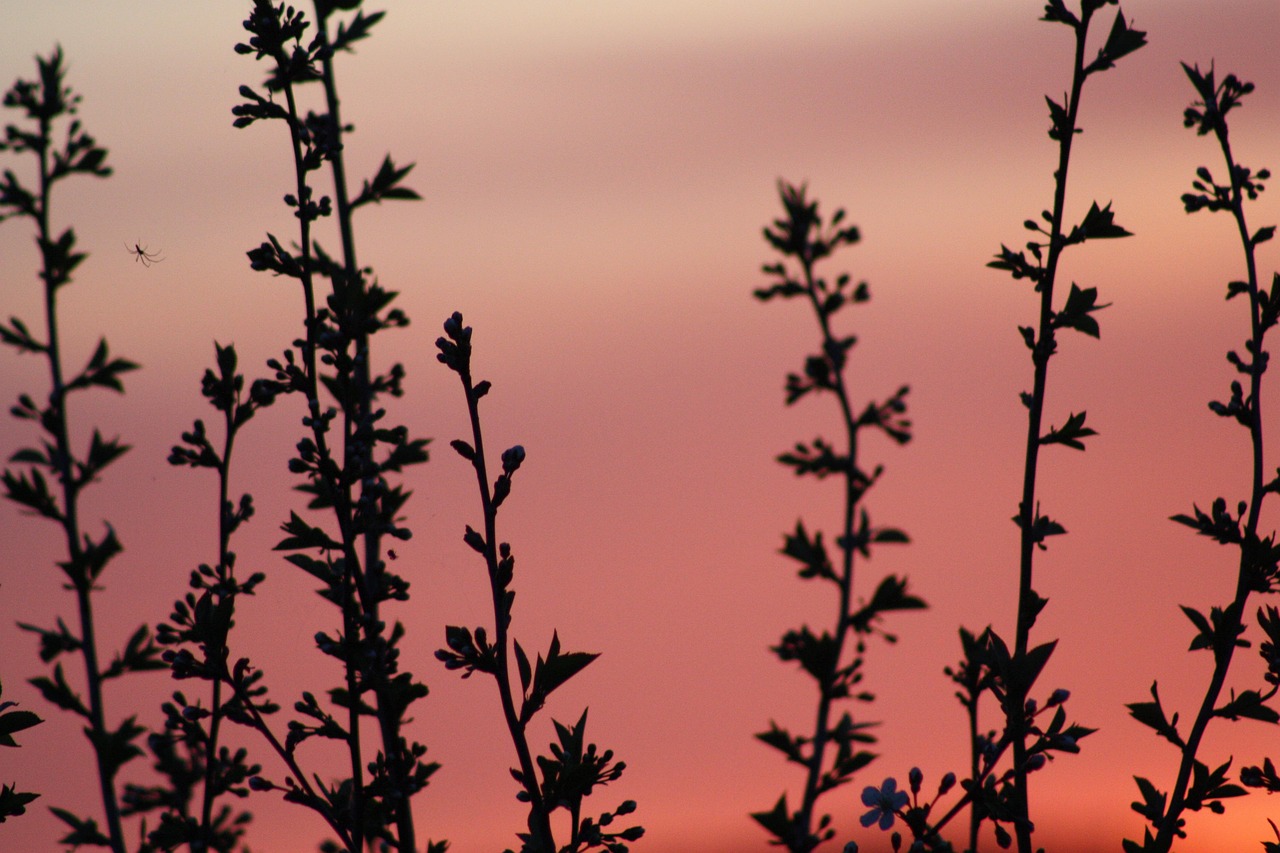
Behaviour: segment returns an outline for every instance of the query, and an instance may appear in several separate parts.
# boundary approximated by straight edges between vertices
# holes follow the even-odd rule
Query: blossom
[[[896,811],[905,807],[909,798],[905,792],[896,790],[896,779],[887,778],[880,788],[869,786],[865,788],[862,794],[862,802],[871,809],[859,819],[863,827],[868,827],[878,822],[881,830],[888,830],[894,825]]]

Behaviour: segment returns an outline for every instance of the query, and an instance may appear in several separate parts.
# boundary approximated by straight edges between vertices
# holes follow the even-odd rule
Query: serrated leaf
[[[1042,445],[1057,443],[1082,451],[1086,448],[1082,439],[1098,434],[1092,429],[1084,426],[1086,416],[1086,412],[1082,412],[1069,415],[1067,422],[1060,428],[1051,427],[1048,433],[1041,437],[1040,441]]]
[[[1097,288],[1081,289],[1073,282],[1068,298],[1062,310],[1053,315],[1053,328],[1072,328],[1095,338],[1101,337],[1098,322],[1091,316],[1092,312],[1108,307],[1110,303],[1100,305],[1096,303],[1097,297]]]
[[[326,551],[341,551],[341,544],[332,539],[322,530],[309,524],[295,512],[291,511],[291,516],[289,521],[281,525],[281,529],[290,535],[280,541],[272,550],[302,550],[314,548]]]
[[[1132,236],[1131,232],[1115,224],[1114,215],[1109,204],[1104,208],[1099,208],[1095,200],[1090,208],[1081,224],[1074,227],[1066,239],[1066,244],[1076,244],[1092,239],[1111,239]]]
[[[1114,63],[1123,57],[1138,50],[1146,44],[1146,33],[1132,28],[1125,22],[1122,11],[1118,11],[1105,44],[1099,51],[1097,57],[1086,70],[1086,75],[1114,67]]]
[[[1177,730],[1178,716],[1175,712],[1171,720],[1167,717],[1160,700],[1157,683],[1153,682],[1150,691],[1153,698],[1152,702],[1131,703],[1126,705],[1132,717],[1139,722],[1151,728],[1161,737],[1165,739],[1180,749],[1186,745]]]
[[[88,709],[67,682],[64,672],[60,663],[55,665],[53,678],[41,677],[30,679],[28,683],[37,688],[45,699],[60,708],[73,712],[87,719],[91,716]]]

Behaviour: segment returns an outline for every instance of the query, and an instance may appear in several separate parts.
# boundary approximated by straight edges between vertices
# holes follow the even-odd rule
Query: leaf
[[[368,36],[370,29],[384,17],[385,12],[375,12],[366,16],[361,9],[348,25],[339,22],[332,44],[332,50],[336,52],[340,50],[352,51],[351,45],[355,42]],[[343,4],[340,8],[352,8]],[[334,5],[341,5],[335,1]]]
[[[1268,723],[1275,723],[1280,722],[1280,713],[1264,704],[1265,700],[1257,690],[1245,690],[1237,697],[1232,690],[1232,699],[1222,706],[1214,710],[1214,715],[1235,721],[1244,718],[1253,719]]]
[[[1067,422],[1060,428],[1051,427],[1048,433],[1041,437],[1040,441],[1042,445],[1057,443],[1062,444],[1071,448],[1083,451],[1085,447],[1082,439],[1098,434],[1092,429],[1084,426],[1087,412],[1069,415]]]
[[[17,743],[12,736],[15,733],[35,726],[43,722],[42,718],[30,711],[10,711],[5,713],[0,713],[0,746],[17,747]]]
[[[3,785],[0,789],[0,823],[4,822],[6,818],[20,816],[26,813],[26,805],[38,798],[40,794],[15,791],[14,785]]]
[[[1048,0],[1045,7],[1044,14],[1041,20],[1048,22],[1057,22],[1066,24],[1073,27],[1078,27],[1079,21],[1077,17],[1067,9],[1062,0]]]
[[[93,433],[89,449],[84,461],[76,463],[78,474],[75,479],[77,486],[82,486],[94,481],[98,473],[129,450],[131,446],[121,444],[118,439],[104,440],[96,428]]]
[[[787,803],[784,793],[771,810],[751,813],[751,817],[776,839],[774,843],[780,846],[790,846],[796,831]]]
[[[419,200],[421,196],[413,190],[399,185],[400,181],[414,168],[413,164],[398,169],[388,154],[371,182],[366,180],[360,193],[350,206],[353,210],[361,205],[372,202],[379,203],[385,199]],[[384,13],[376,13],[378,18]]]
[[[41,647],[39,655],[42,662],[47,663],[51,662],[64,653],[79,651],[81,646],[80,639],[73,634],[60,616],[57,621],[58,630],[43,629],[30,623],[17,622],[19,628],[39,635]]]
[[[142,625],[130,637],[125,648],[102,674],[104,680],[118,677],[126,673],[169,669],[169,665],[161,659],[161,648],[153,642],[148,626]]]
[[[31,678],[28,683],[37,688],[45,699],[60,708],[73,712],[87,719],[91,716],[89,711],[80,698],[68,684],[61,663],[55,665],[53,679],[46,677]]]
[[[822,531],[815,532],[811,538],[802,521],[797,521],[795,533],[784,535],[784,547],[779,552],[803,564],[798,573],[803,580],[819,577],[835,582],[837,578],[823,539]]]
[[[1015,252],[1002,244],[1000,254],[996,255],[996,260],[987,263],[986,267],[1009,271],[1014,279],[1029,278],[1039,283],[1044,274],[1044,270],[1038,266],[1028,262],[1023,252]]]
[[[1037,513],[1031,524],[1030,528],[1027,532],[1032,542],[1045,551],[1044,538],[1055,535],[1063,535],[1068,531],[1060,524],[1047,517]],[[1019,527],[1023,526],[1023,517],[1019,515],[1011,518]]]
[[[1095,200],[1090,208],[1081,224],[1072,228],[1071,233],[1067,236],[1065,241],[1067,245],[1082,243],[1090,239],[1108,239],[1132,236],[1130,232],[1114,223],[1114,215],[1110,207],[1110,203],[1104,208],[1099,208]]]
[[[134,743],[140,736],[146,734],[147,730],[136,722],[136,716],[131,716],[122,722],[116,730],[96,733],[90,729],[86,729],[86,735],[97,751],[99,764],[104,768],[104,772],[112,776],[126,763],[144,755],[144,751]]]
[[[926,601],[908,593],[908,579],[889,575],[884,578],[878,586],[869,602],[850,615],[850,629],[861,634],[869,633],[882,614],[893,611],[927,609]]]
[[[1203,614],[1191,607],[1179,605],[1183,612],[1193,623],[1199,632],[1192,640],[1188,651],[1212,648],[1214,643],[1214,633],[1209,621]]]
[[[1141,803],[1135,802],[1131,804],[1132,809],[1156,825],[1163,819],[1166,800],[1166,795],[1158,790],[1149,780],[1141,777],[1134,777],[1144,801]]]
[[[1044,96],[1049,108],[1051,119],[1051,127],[1048,133],[1049,137],[1056,141],[1061,141],[1065,135],[1070,123],[1069,115],[1064,107],[1047,96]],[[1077,128],[1074,133],[1080,133]]]
[[[23,322],[16,317],[10,317],[10,328],[0,324],[0,341],[15,347],[20,352],[42,353],[46,351],[47,347],[32,336]]]
[[[842,474],[850,470],[851,462],[847,455],[838,454],[832,446],[823,439],[816,437],[810,445],[799,441],[793,451],[781,454],[777,457],[777,461],[792,468],[797,476],[812,475],[822,479],[829,475]],[[820,386],[808,385],[804,391]]]
[[[29,479],[27,473],[23,472],[16,475],[9,471],[4,471],[0,478],[6,489],[8,499],[25,506],[37,514],[61,523],[64,519],[56,499],[50,491],[43,475],[39,471],[31,470]]]
[[[1194,517],[1183,514],[1177,514],[1169,518],[1174,521],[1196,529],[1200,534],[1212,538],[1225,546],[1243,543],[1243,538],[1240,529],[1240,518],[1231,515],[1227,508],[1225,498],[1215,498],[1210,514],[1203,512],[1197,505],[1193,505]]]
[[[805,626],[797,630],[791,630],[786,632],[777,646],[771,647],[780,660],[786,662],[795,661],[818,682],[821,688],[825,690],[830,689],[832,684],[840,649],[838,642],[831,634],[825,632],[819,636],[814,634]]]
[[[1217,800],[1245,795],[1247,792],[1240,786],[1226,781],[1232,760],[1228,759],[1225,763],[1211,771],[1200,761],[1194,761],[1193,779],[1186,797],[1186,805],[1189,810],[1197,811],[1206,806],[1215,813],[1222,813],[1225,807]]]
[[[88,818],[81,818],[66,810],[51,806],[50,811],[57,817],[72,828],[71,832],[61,838],[58,842],[72,847],[83,846],[111,847],[111,840],[99,830],[95,820]]]
[[[1029,693],[1040,675],[1056,647],[1057,639],[1029,649],[1022,658],[1013,658],[1015,676],[1023,686],[1023,694]]]
[[[1180,749],[1184,747],[1185,743],[1177,731],[1178,714],[1174,713],[1172,719],[1167,718],[1158,695],[1157,683],[1153,682],[1150,691],[1154,701],[1127,704],[1126,706],[1134,719],[1152,729],[1159,735]],[[1146,780],[1139,780],[1140,786]]]
[[[123,547],[116,536],[114,529],[110,524],[106,524],[106,532],[102,539],[96,542],[88,535],[83,536],[83,545],[78,556],[72,560],[59,564],[74,583],[82,583],[86,580],[93,582],[98,578],[108,562],[123,551]]]
[[[769,731],[756,734],[756,738],[765,743],[784,753],[789,761],[800,764],[805,765],[806,761],[802,753],[801,748],[806,742],[804,738],[791,735],[788,731],[777,726],[771,719]]]
[[[323,530],[312,526],[305,521],[295,512],[291,511],[291,517],[289,521],[281,525],[281,529],[290,535],[280,541],[273,550],[302,550],[314,548],[326,551],[342,551],[342,545],[328,536]]]
[[[1054,328],[1072,328],[1095,338],[1101,337],[1097,321],[1091,316],[1092,312],[1109,307],[1110,303],[1100,305],[1096,304],[1097,296],[1097,288],[1081,289],[1073,282],[1066,303],[1061,311],[1054,313],[1052,324]],[[1028,345],[1032,346],[1029,340]]]
[[[517,660],[517,665],[523,693],[527,695],[528,690],[531,682],[531,669],[528,657],[521,646],[518,641],[513,641],[514,650]]]
[[[1114,63],[1123,57],[1138,50],[1146,44],[1146,33],[1132,28],[1125,22],[1122,11],[1117,12],[1112,28],[1104,45],[1099,51],[1097,57],[1085,70],[1086,75],[1114,67]]]
[[[536,661],[529,695],[521,711],[521,720],[526,723],[544,704],[549,695],[597,658],[599,654],[587,653],[561,653],[558,633],[553,631],[553,636],[545,661],[540,654]]]
[[[83,371],[66,384],[66,391],[81,389],[97,386],[123,393],[124,389],[119,377],[124,373],[138,369],[139,365],[124,359],[115,359],[108,361],[109,352],[106,339],[99,339],[98,345]]]

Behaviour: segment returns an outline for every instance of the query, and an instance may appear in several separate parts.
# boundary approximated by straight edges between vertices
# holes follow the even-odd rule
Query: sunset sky
[[[870,644],[866,685],[879,698],[854,714],[881,721],[878,761],[824,801],[845,841],[888,852],[888,835],[858,826],[860,788],[920,766],[928,788],[967,762],[964,715],[942,670],[959,659],[958,627],[1013,632],[1019,495],[1030,359],[1015,327],[1034,322],[1036,295],[984,263],[1050,203],[1055,156],[1044,99],[1069,87],[1072,36],[1030,0],[682,0],[369,2],[388,16],[337,68],[354,187],[390,153],[425,201],[363,209],[356,221],[360,257],[399,298],[414,325],[386,336],[379,358],[406,364],[409,390],[390,417],[435,440],[431,462],[408,473],[410,541],[397,549],[414,597],[393,614],[407,625],[406,665],[430,685],[412,732],[444,766],[416,802],[420,838],[450,838],[455,853],[492,853],[514,844],[525,819],[507,768],[514,762],[492,683],[458,678],[433,658],[447,625],[491,623],[483,565],[460,538],[481,516],[470,467],[446,446],[467,431],[461,388],[434,356],[441,321],[457,309],[475,329],[475,373],[494,382],[483,412],[490,446],[524,445],[529,453],[498,522],[517,557],[514,635],[543,649],[555,628],[566,647],[603,655],[551,700],[532,739],[540,748],[589,705],[589,737],[629,765],[621,780],[591,797],[598,810],[635,798],[647,853],[764,853],[768,836],[746,816],[801,788],[799,769],[752,737],[773,719],[800,732],[812,726],[812,683],[767,650],[790,627],[831,624],[831,591],[800,582],[778,549],[797,521],[832,532],[841,511],[838,485],[795,479],[773,457],[839,425],[829,399],[783,407],[783,380],[817,344],[817,326],[799,303],[759,303],[750,296],[771,256],[759,230],[778,215],[776,180],[806,181],[827,212],[843,206],[865,239],[827,264],[870,283],[872,302],[836,316],[860,340],[851,365],[855,398],[869,401],[910,383],[914,442],[867,441],[863,462],[887,467],[867,501],[874,518],[914,538],[861,566],[857,591],[867,595],[885,573],[905,574],[931,609],[891,618],[898,645]],[[1142,832],[1134,774],[1169,788],[1178,755],[1126,713],[1157,679],[1167,707],[1191,718],[1209,673],[1209,655],[1186,653],[1192,630],[1177,605],[1224,605],[1234,589],[1234,555],[1167,518],[1247,491],[1246,433],[1207,411],[1235,375],[1223,356],[1247,335],[1246,304],[1222,298],[1244,267],[1227,217],[1184,214],[1179,200],[1200,164],[1222,173],[1217,147],[1181,126],[1193,93],[1178,61],[1235,73],[1259,86],[1231,120],[1235,155],[1252,168],[1280,166],[1280,7],[1272,0],[1130,0],[1123,10],[1150,43],[1086,85],[1067,207],[1077,222],[1095,199],[1137,236],[1071,250],[1059,281],[1100,289],[1102,340],[1064,334],[1050,369],[1047,422],[1084,409],[1099,435],[1084,453],[1049,447],[1041,457],[1042,507],[1071,531],[1037,558],[1037,589],[1051,600],[1032,638],[1061,641],[1040,686],[1069,688],[1071,718],[1100,731],[1031,779],[1037,840],[1059,853],[1113,851]],[[164,621],[195,565],[217,559],[214,476],[170,467],[164,458],[196,417],[212,420],[198,383],[217,342],[235,344],[251,377],[302,331],[299,288],[250,270],[244,254],[271,233],[292,240],[291,163],[283,124],[231,127],[238,85],[260,85],[268,67],[234,52],[250,2],[14,2],[0,36],[0,86],[35,75],[34,57],[62,44],[85,126],[108,151],[113,178],[64,181],[52,200],[55,229],[72,226],[89,257],[61,298],[67,365],[81,365],[103,333],[115,353],[141,363],[122,397],[100,392],[75,398],[71,421],[82,445],[93,424],[134,447],[86,496],[87,531],[111,521],[127,549],[102,576],[101,642],[116,649],[138,623]],[[14,623],[73,620],[74,600],[62,587],[58,528],[0,505],[0,670],[5,696],[47,718],[0,756],[0,782],[44,793],[25,816],[0,826],[0,848],[53,851],[62,828],[47,805],[99,815],[78,723],[45,703],[25,680],[42,673],[36,639]],[[253,492],[259,513],[235,541],[239,570],[269,573],[257,596],[241,603],[232,654],[253,657],[280,702],[337,682],[310,638],[333,621],[309,579],[270,550],[296,499],[284,464],[300,434],[300,401],[285,398],[241,434],[232,489]],[[1259,850],[1280,805],[1258,793],[1189,819],[1185,853]],[[0,314],[44,326],[29,222],[0,225]],[[310,812],[255,794],[249,844],[268,853],[312,852],[326,833]],[[1238,767],[1280,757],[1277,729],[1222,721],[1210,729],[1201,760]],[[111,685],[108,714],[156,723],[174,683],[161,673]],[[0,400],[46,392],[45,363],[0,352]],[[0,420],[0,455],[34,441],[29,423]],[[1258,688],[1262,666],[1253,648],[1237,657],[1236,689]],[[1248,209],[1253,227],[1280,222],[1279,188]],[[137,242],[165,260],[145,269],[124,248]],[[1259,252],[1266,280],[1280,261],[1273,242]],[[270,754],[248,739],[268,775],[284,775]],[[3,153],[0,164],[27,178],[31,164]],[[1280,410],[1279,388],[1262,400],[1270,424]]]

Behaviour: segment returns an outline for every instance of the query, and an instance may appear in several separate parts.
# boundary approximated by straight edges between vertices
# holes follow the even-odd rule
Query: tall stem
[[[47,352],[51,376],[50,408],[55,412],[54,427],[58,476],[63,496],[63,524],[68,550],[68,564],[72,569],[80,623],[81,652],[84,661],[89,701],[89,728],[97,759],[98,779],[112,851],[124,853],[125,847],[120,811],[114,783],[114,772],[104,764],[103,753],[107,740],[103,694],[91,598],[93,579],[84,560],[78,516],[78,487],[74,478],[67,415],[67,397],[62,368],[57,317],[56,294],[58,274],[50,254],[53,241],[49,223],[51,184],[47,151],[52,141],[50,118],[41,117],[39,136],[42,143],[39,152],[40,201],[37,206],[37,223],[42,259],[42,274],[47,325]]]
[[[1076,35],[1072,85],[1068,103],[1066,128],[1060,136],[1048,254],[1043,276],[1039,282],[1040,300],[1037,338],[1033,354],[1034,380],[1029,401],[1024,473],[1019,512],[1021,535],[1020,544],[1019,583],[1014,660],[1025,659],[1030,644],[1030,632],[1042,603],[1033,586],[1033,562],[1038,540],[1034,531],[1037,517],[1036,489],[1049,361],[1056,349],[1053,302],[1056,273],[1065,240],[1063,228],[1070,156],[1077,125],[1078,108],[1085,76],[1085,46],[1088,27],[1092,12],[1086,3]],[[1026,685],[1019,682],[1009,686],[1006,701],[1006,721],[1013,748],[1015,830],[1019,853],[1033,853],[1027,769]]]
[[[848,396],[842,361],[833,372],[834,390],[838,399],[846,432],[848,469],[844,474],[844,500],[842,524],[842,558],[835,635],[836,651],[832,658],[829,681],[833,681],[844,655],[845,642],[850,629],[849,617],[855,578],[854,541],[856,508],[862,491],[857,460],[857,428]],[[805,838],[812,836],[813,810],[817,798],[829,737],[829,724],[833,698],[828,690],[821,688],[806,782],[800,813],[801,829]],[[833,352],[836,345],[827,313],[823,311],[813,270],[814,258],[805,256],[801,261],[807,295],[818,319],[823,339],[823,352]]]
[[[1256,541],[1261,507],[1265,493],[1263,483],[1263,430],[1261,408],[1262,375],[1266,365],[1263,343],[1265,331],[1262,326],[1255,247],[1248,228],[1244,211],[1244,192],[1239,171],[1232,154],[1225,120],[1220,120],[1214,128],[1231,177],[1231,210],[1245,255],[1250,306],[1252,362],[1250,372],[1250,419],[1248,426],[1251,442],[1251,490],[1248,513],[1243,533],[1244,543]],[[1158,828],[1155,850],[1163,852],[1171,849],[1186,803],[1186,796],[1193,777],[1197,753],[1221,695],[1236,648],[1235,639],[1243,629],[1243,616],[1251,588],[1249,582],[1250,554],[1242,543],[1236,586],[1232,602],[1223,612],[1222,640],[1214,645],[1214,670],[1209,684],[1183,748],[1177,776],[1164,817]]]
[[[474,468],[482,501],[485,530],[485,555],[490,581],[491,598],[495,621],[496,680],[504,717],[515,748],[523,777],[525,792],[530,802],[530,827],[539,845],[536,849],[553,853],[557,850],[550,822],[549,812],[543,797],[531,752],[528,746],[525,726],[516,710],[510,677],[509,656],[508,612],[498,580],[499,560],[496,527],[497,511],[489,485],[477,397],[468,368],[460,372],[467,399],[475,455]]]

